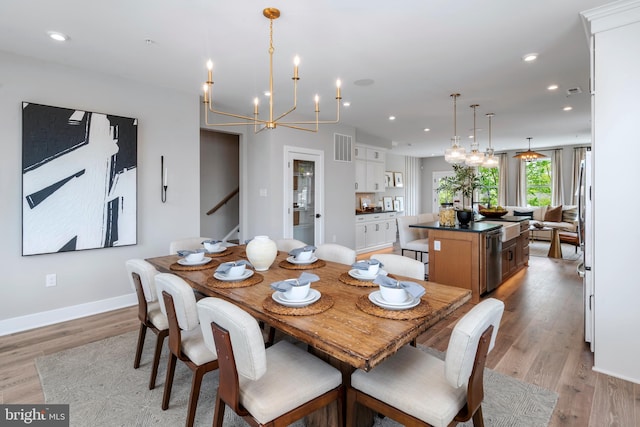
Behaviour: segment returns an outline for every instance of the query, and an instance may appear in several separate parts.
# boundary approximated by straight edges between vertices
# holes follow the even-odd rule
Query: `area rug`
[[[529,252],[531,256],[542,257],[547,257],[550,245],[550,242],[546,241],[531,241],[529,245]],[[575,247],[573,245],[565,244],[561,244],[562,256],[562,260],[575,261],[582,257],[582,253],[579,249],[576,253]]]
[[[100,427],[124,426],[129,427],[164,426],[171,427],[184,425],[192,374],[181,361],[177,364],[169,409],[163,412],[160,407],[162,398],[167,356],[166,342],[161,361],[155,390],[148,390],[148,385],[155,335],[148,333],[140,368],[136,370],[132,368],[137,336],[135,331],[68,350],[38,358],[36,363],[43,389],[46,403],[70,404],[70,425]],[[557,394],[534,385],[525,383],[488,369],[485,373],[485,395],[483,409],[486,427],[539,427],[547,426],[557,401]],[[218,381],[218,371],[205,374],[199,399],[195,426],[210,426],[212,422],[215,392]],[[238,427],[247,425],[229,409],[225,413],[224,427]],[[388,419],[376,417],[374,427],[396,427],[400,425]],[[292,426],[303,427],[305,422],[299,421]],[[473,426],[470,421],[459,426]]]

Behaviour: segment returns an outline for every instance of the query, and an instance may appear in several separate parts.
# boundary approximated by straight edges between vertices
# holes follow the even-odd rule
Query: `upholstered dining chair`
[[[155,281],[162,311],[166,314],[169,324],[169,357],[162,403],[162,410],[168,409],[176,363],[177,359],[181,360],[193,373],[186,423],[187,427],[193,427],[202,378],[208,372],[218,368],[217,354],[213,348],[209,349],[204,342],[199,322],[195,297],[191,287],[182,279],[174,275],[165,273],[160,273],[155,276]]]
[[[333,243],[318,244],[315,254],[316,257],[323,260],[349,265],[353,264],[356,260],[356,251],[348,247]]]
[[[454,421],[461,422],[472,419],[475,427],[484,426],[481,405],[484,396],[483,385],[483,376],[486,358],[494,345],[504,308],[504,302],[491,298],[480,302],[458,321],[452,332],[444,361],[415,347],[404,346],[395,354],[370,371],[356,370],[351,377],[351,386],[347,391],[347,427],[354,425],[356,404],[360,403],[404,425],[421,425],[439,427],[446,427]]]
[[[178,250],[187,250],[204,249],[202,242],[206,240],[212,240],[208,237],[192,237],[190,238],[186,238],[174,240],[170,242],[169,251],[169,255],[176,255]]]
[[[128,274],[131,285],[135,289],[138,301],[138,317],[140,321],[140,326],[134,364],[135,369],[139,369],[147,329],[150,329],[156,336],[156,343],[149,385],[149,389],[154,389],[160,358],[165,337],[169,334],[169,329],[167,317],[161,310],[158,300],[155,286],[154,277],[158,272],[151,264],[141,259],[130,259],[125,262],[125,266]]]
[[[416,260],[405,256],[394,254],[374,254],[369,258],[379,260],[383,265],[383,269],[389,273],[405,276],[420,280],[425,280],[425,264],[421,261]]]
[[[307,246],[307,244],[299,240],[291,238],[285,238],[283,239],[279,239],[275,241],[278,251],[290,252],[291,250],[302,247]]]
[[[424,254],[428,254],[429,250],[429,240],[427,235],[428,233],[426,229],[412,228],[410,225],[422,222],[428,222],[433,221],[433,216],[426,216],[432,214],[421,214],[417,216],[400,216],[397,218],[399,242],[401,249],[401,255],[404,255],[404,251],[414,251],[414,259],[418,259],[418,254],[420,254],[420,260],[423,260]]]
[[[257,320],[237,306],[221,299],[209,297],[198,301],[198,309],[202,331],[206,345],[211,349],[217,351],[219,356],[219,383],[215,405],[213,426],[222,427],[225,404],[252,426],[286,426],[336,400],[339,421],[341,417],[343,393],[342,378],[340,371],[301,348],[285,340],[265,349]]]

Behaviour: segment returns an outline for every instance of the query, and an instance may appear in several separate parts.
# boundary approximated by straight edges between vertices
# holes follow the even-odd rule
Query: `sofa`
[[[548,206],[534,207],[504,206],[508,211],[507,216],[528,216],[530,220],[530,225],[540,224],[544,227],[558,228],[562,231],[577,232],[578,218],[578,210],[576,205],[562,205],[555,207]],[[541,231],[533,229],[531,232],[531,238],[538,240],[550,240],[551,236],[551,231]]]

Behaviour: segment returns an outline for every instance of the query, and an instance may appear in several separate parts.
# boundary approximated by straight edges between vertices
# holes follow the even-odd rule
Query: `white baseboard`
[[[0,320],[0,336],[28,330],[88,316],[127,307],[137,304],[137,298],[135,293],[128,294],[103,300],[37,313],[23,316]]]

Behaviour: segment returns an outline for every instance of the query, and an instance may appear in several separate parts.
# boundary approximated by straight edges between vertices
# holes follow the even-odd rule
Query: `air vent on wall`
[[[352,148],[352,136],[334,133],[334,161],[351,162],[352,160],[351,156]]]
[[[566,91],[567,96],[569,96],[582,93],[582,89],[579,87],[574,87],[576,88],[571,88]]]

